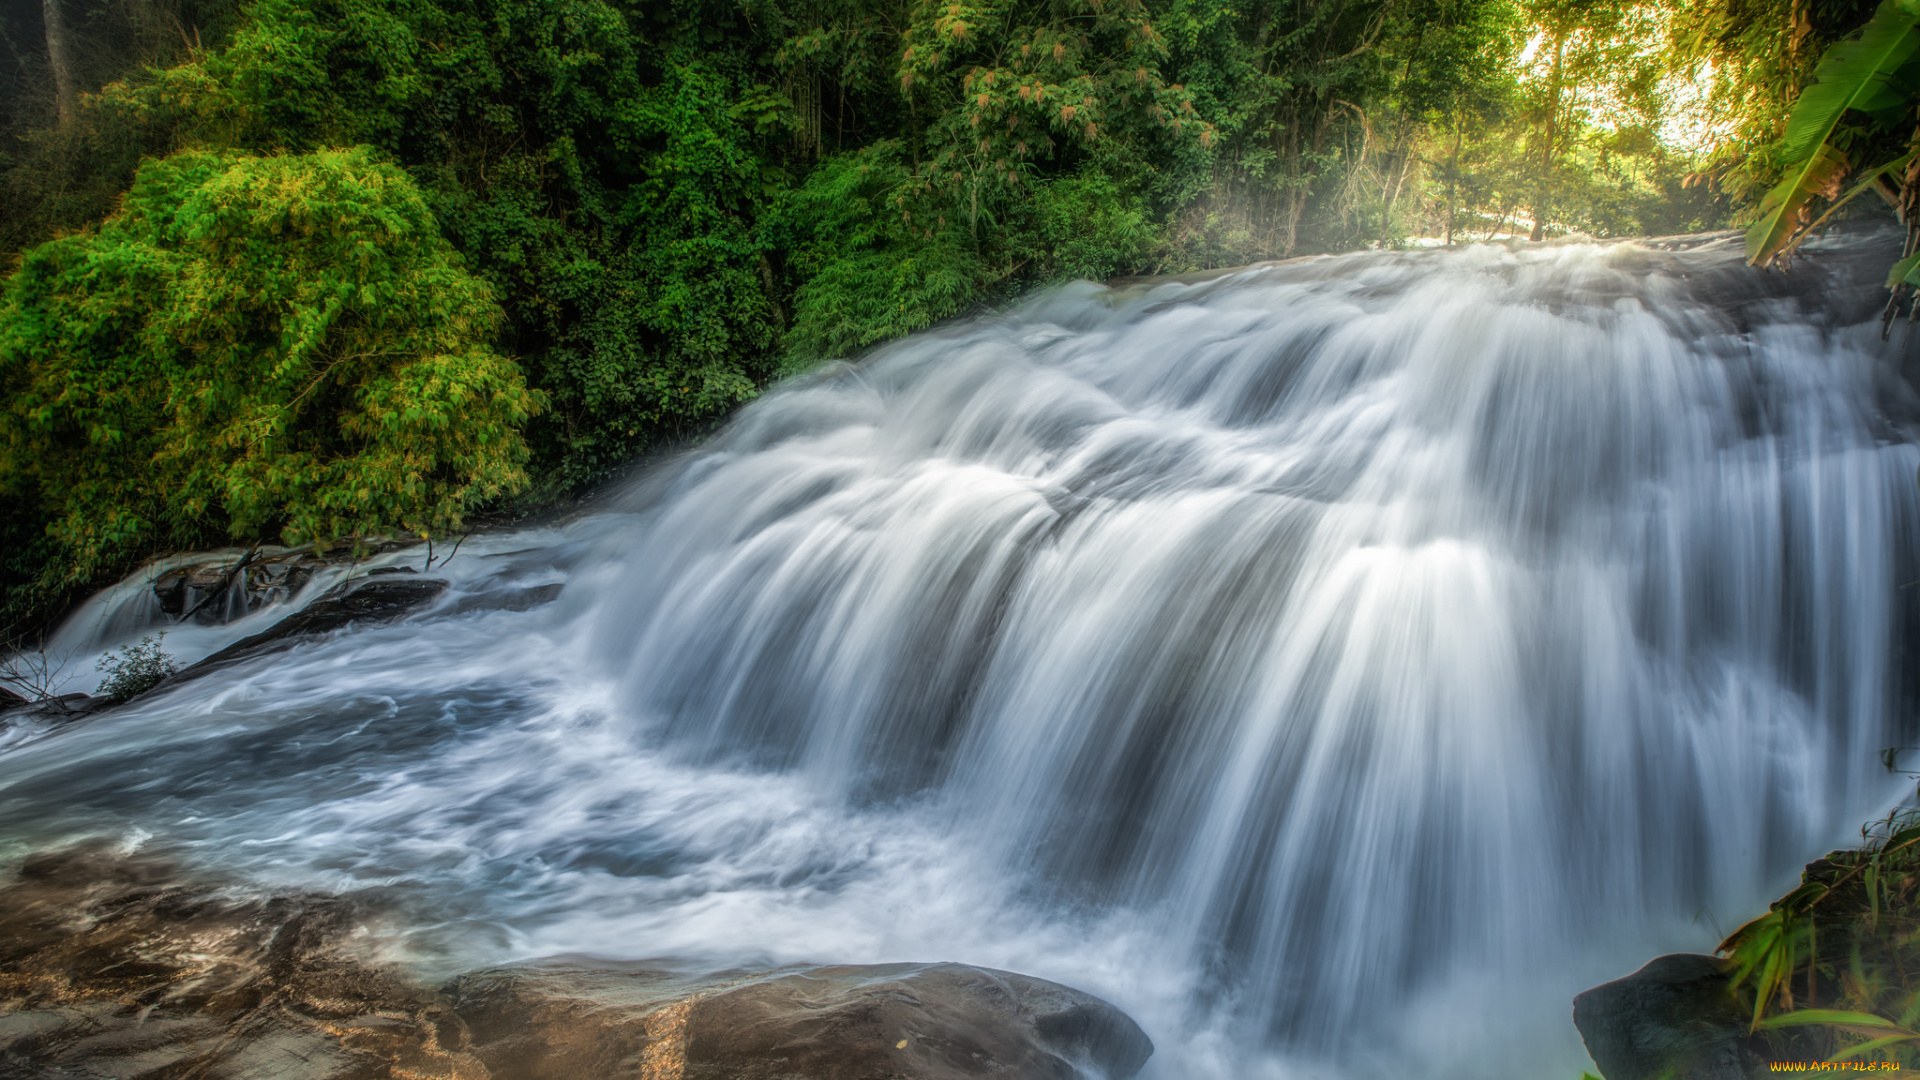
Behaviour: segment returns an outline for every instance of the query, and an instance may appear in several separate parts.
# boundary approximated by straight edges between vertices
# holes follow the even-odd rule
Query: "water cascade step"
[[[1733,237],[1672,242],[1483,247],[1303,260],[1198,279],[1067,287],[1008,312],[942,328],[774,389],[707,443],[642,474],[569,522],[475,536],[441,567],[448,594],[406,621],[356,627],[233,664],[0,754],[0,851],[23,853],[88,837],[150,851],[234,890],[390,892],[396,915],[367,930],[367,948],[427,974],[564,953],[735,966],[955,962],[1078,986],[1135,1016],[1158,1048],[1145,1077],[1573,1077],[1590,1066],[1570,1018],[1572,996],[1667,952],[1702,952],[1904,791],[1875,754],[1914,735],[1920,625],[1920,409],[1901,344],[1871,326],[1888,252],[1882,239],[1824,242],[1785,277],[1747,270]],[[77,668],[132,637],[113,597],[152,606],[151,582],[134,582],[83,611],[61,634]],[[263,629],[284,610],[217,626],[181,623],[165,640],[185,664]]]

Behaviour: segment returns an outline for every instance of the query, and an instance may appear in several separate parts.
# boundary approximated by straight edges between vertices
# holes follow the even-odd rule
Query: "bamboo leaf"
[[[1873,1039],[1866,1042],[1846,1049],[1833,1055],[1829,1060],[1835,1062],[1846,1061],[1885,1047],[1912,1040],[1920,1037],[1912,1033],[1903,1032]]]
[[[1904,1037],[1915,1037],[1913,1032],[1905,1032],[1891,1021],[1873,1014],[1829,1009],[1806,1009],[1765,1018],[1757,1025],[1761,1029],[1767,1029],[1820,1024],[1902,1031]]]

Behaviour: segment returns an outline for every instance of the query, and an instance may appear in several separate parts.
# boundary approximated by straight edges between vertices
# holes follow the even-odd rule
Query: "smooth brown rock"
[[[163,614],[176,618],[191,616],[198,622],[214,626],[272,605],[289,601],[309,583],[317,570],[329,566],[350,568],[357,559],[345,548],[326,555],[311,547],[285,549],[265,547],[237,555],[209,556],[207,561],[179,566],[156,574],[150,583]],[[374,552],[392,551],[407,544],[390,542],[374,545]]]
[[[366,1080],[403,1077],[476,1080],[963,1080],[980,1076],[1020,1080],[1122,1080],[1133,1075],[1153,1050],[1145,1034],[1114,1006],[1069,988],[1011,973],[945,963],[700,972],[665,965],[558,960],[474,972],[435,990],[358,952],[361,929],[391,916],[378,899],[314,895],[247,898],[183,881],[162,863],[94,848],[36,857],[0,888],[0,1076],[190,1076],[207,1080]]]
[[[30,859],[0,893],[0,1075],[82,1077],[189,1076],[220,1080],[358,1080],[394,1076],[396,1062],[418,1067],[414,1075],[453,1077],[455,1060],[424,1035],[433,996],[345,948],[355,926],[372,913],[363,906],[324,896],[239,899],[176,883],[166,866],[98,850],[81,850]],[[368,1011],[392,1016],[414,1034],[402,1051],[384,1054],[364,1050],[337,1033]]]
[[[465,975],[448,989],[477,1043],[476,1054],[490,1066],[530,1080],[559,1080],[579,1076],[677,1077],[681,1080],[962,1080],[981,1077],[1018,1077],[1036,1080],[1132,1077],[1152,1054],[1152,1043],[1131,1019],[1110,1004],[1071,988],[1013,973],[951,963],[808,967],[761,973],[736,972],[697,976],[631,966],[544,964]]]

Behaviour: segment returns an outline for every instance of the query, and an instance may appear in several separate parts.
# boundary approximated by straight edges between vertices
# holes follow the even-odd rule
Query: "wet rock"
[[[1747,1080],[1767,1074],[1764,1049],[1748,1037],[1748,1019],[1733,994],[1723,960],[1697,954],[1673,954],[1654,959],[1633,974],[1586,991],[1574,999],[1574,1021],[1604,1080]]]
[[[210,563],[189,568],[183,583],[186,588],[202,592],[206,592],[225,587],[237,571],[239,563]],[[248,559],[243,557],[241,563]]]
[[[467,593],[448,607],[447,614],[452,615],[475,611],[527,611],[558,599],[564,588],[564,583],[550,583],[545,585],[516,588],[485,590]]]
[[[109,704],[105,700],[77,693],[26,701],[12,707],[0,708],[0,754],[50,733],[65,729],[68,725]]]
[[[104,707],[111,703],[84,693],[70,693],[48,697],[35,701],[23,701],[17,710],[9,712],[9,720],[20,720],[35,716],[56,719],[77,718]]]
[[[1114,1006],[1067,987],[1007,972],[950,964],[788,968],[770,972],[691,973],[669,967],[567,960],[491,969],[462,976],[435,990],[359,953],[364,928],[395,915],[378,898],[311,895],[256,897],[187,882],[159,861],[94,847],[36,857],[0,888],[0,1076],[191,1076],[214,1080],[260,1077],[313,1080],[410,1076],[504,1080],[721,1080],[959,1080],[986,1076],[1024,1080],[1127,1080],[1153,1051],[1145,1034]]]
[[[304,588],[323,561],[315,556],[271,558],[263,560],[247,569],[245,581],[250,611],[275,603],[285,603]]]
[[[290,549],[257,548],[243,554],[226,554],[165,571],[153,577],[152,588],[164,614],[175,619],[190,617],[203,624],[218,625],[292,598],[309,583],[317,570],[329,566],[347,567],[355,560],[351,552],[342,549],[326,555],[307,547]],[[387,542],[375,547],[376,554],[392,550],[405,545]]]
[[[390,622],[432,603],[446,591],[449,583],[444,579],[397,576],[369,577],[343,582],[303,608],[256,634],[239,640],[184,670],[162,685],[199,675],[215,667],[289,646],[298,638],[311,636],[358,624]]]
[[[180,617],[187,609],[186,581],[192,572],[192,568],[175,568],[156,576],[151,587],[159,600],[162,613],[172,617]]]
[[[358,958],[347,947],[359,922],[378,912],[338,898],[315,896],[239,899],[178,883],[165,867],[94,849],[31,859],[0,894],[0,1075],[81,1077],[190,1076],[221,1080],[271,1076],[280,1080],[357,1080],[396,1075],[485,1076],[435,1041],[435,998],[386,969]],[[376,1013],[411,1034],[404,1046],[361,1047],[351,1037],[361,1017]]]
[[[692,982],[671,972],[558,965],[502,969],[464,977],[449,987],[457,1010],[476,1040],[476,1054],[491,1066],[534,1080],[618,1074],[620,1061],[641,1061],[684,1080],[862,1080],[888,1078],[963,1080],[980,1077],[1019,1077],[1037,1080],[1132,1077],[1152,1054],[1152,1043],[1133,1021],[1109,1003],[1067,987],[1005,971],[943,963],[798,968],[760,974],[726,974]]]

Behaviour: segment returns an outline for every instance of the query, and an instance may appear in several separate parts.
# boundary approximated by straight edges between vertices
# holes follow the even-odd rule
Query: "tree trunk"
[[[57,0],[43,0],[43,19],[49,60],[54,81],[57,118],[61,126],[68,124],[73,117],[77,107],[77,93],[74,81],[68,35]]]
[[[1458,166],[1462,137],[1461,128],[1456,117],[1455,124],[1455,138],[1449,160],[1447,204],[1447,218],[1445,240],[1446,246],[1452,246],[1457,202],[1457,182]]]
[[[1290,257],[1295,247],[1298,223],[1304,201],[1300,196],[1300,188],[1303,183],[1299,135],[1299,110],[1295,108],[1283,128],[1283,165],[1282,176],[1289,182],[1285,192],[1286,205],[1283,242],[1280,257]]]
[[[1410,173],[1411,165],[1416,155],[1417,140],[1409,140],[1403,131],[1396,139],[1400,149],[1398,153],[1400,165],[1397,177],[1392,183],[1386,195],[1383,207],[1380,243],[1382,248],[1386,247],[1389,237],[1393,209]]]
[[[1551,76],[1542,163],[1534,207],[1534,223],[1530,238],[1531,242],[1544,240],[1549,207],[1549,192],[1562,90],[1564,50],[1566,31],[1556,31],[1554,67]]]
[[[1296,183],[1290,193],[1283,258],[1292,256],[1297,248],[1300,223],[1311,194],[1311,184],[1317,176],[1303,157],[1297,141],[1289,143],[1295,160]],[[1331,117],[1336,106],[1330,104],[1324,109],[1319,109],[1316,102],[1316,120],[1309,148],[1312,158],[1316,160],[1325,148]]]

